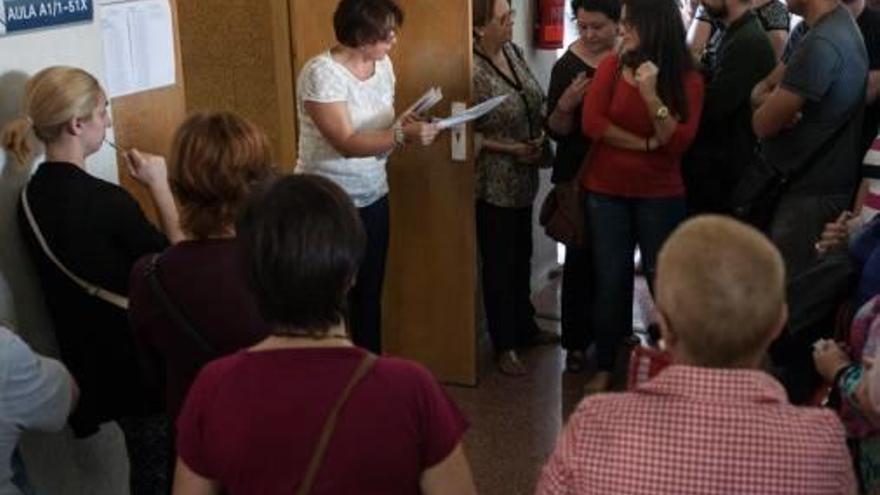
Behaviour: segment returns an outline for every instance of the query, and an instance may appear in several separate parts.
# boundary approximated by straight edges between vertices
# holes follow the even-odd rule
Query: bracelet
[[[394,148],[402,148],[405,144],[405,135],[401,123],[397,121],[392,127],[393,136]]]
[[[855,367],[857,363],[850,363],[837,371],[834,376],[831,383],[833,387],[838,388],[836,389],[841,389],[840,382],[843,376]]]

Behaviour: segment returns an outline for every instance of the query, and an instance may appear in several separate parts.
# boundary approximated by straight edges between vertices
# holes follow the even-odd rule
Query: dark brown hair
[[[497,0],[472,0],[472,24],[475,28],[484,26],[492,20],[494,16],[494,6]]]
[[[402,26],[404,19],[404,13],[393,0],[341,0],[337,6],[333,18],[333,25],[336,38],[343,45],[354,48],[382,41],[387,39],[391,31]]]
[[[626,15],[620,22],[637,31],[640,41],[640,47],[634,52],[625,53],[621,61],[626,66],[634,70],[643,62],[650,60],[658,67],[657,86],[658,95],[674,114],[683,122],[689,119],[689,111],[684,82],[686,73],[694,68],[694,62],[685,40],[685,31],[677,5],[673,0],[624,0]]]
[[[227,112],[212,113],[197,113],[187,118],[177,131],[174,138],[170,164],[171,173],[170,181],[181,208],[181,227],[196,238],[204,238],[220,234],[233,224],[242,206],[254,185],[273,175],[270,145],[266,136],[258,127],[238,115]]]
[[[366,237],[360,218],[350,198],[337,184],[318,175],[295,174],[279,179],[249,201],[238,225],[238,235],[251,284],[265,319],[277,326],[275,334],[305,332],[315,336],[325,335],[329,328],[340,323],[347,314],[347,294],[354,281],[363,254]]]

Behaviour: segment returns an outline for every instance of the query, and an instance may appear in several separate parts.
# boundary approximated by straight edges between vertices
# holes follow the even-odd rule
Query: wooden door
[[[477,371],[475,298],[476,276],[473,153],[465,163],[451,161],[449,135],[445,132],[432,147],[426,148],[413,146],[393,155],[389,163],[391,234],[383,307],[383,341],[386,352],[420,361],[433,370],[442,381],[475,385]],[[438,3],[419,0],[397,0],[406,14],[391,56],[397,79],[396,106],[399,112],[431,86],[441,86],[445,98],[438,107],[437,114],[448,115],[450,101],[471,101],[471,0],[444,0]],[[331,20],[336,1],[290,0],[292,54],[295,74],[308,59],[335,44]]]

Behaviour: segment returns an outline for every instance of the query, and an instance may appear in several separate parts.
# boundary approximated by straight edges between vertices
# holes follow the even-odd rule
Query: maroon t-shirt
[[[162,371],[165,376],[166,408],[171,419],[176,418],[190,385],[201,367],[208,361],[252,345],[266,337],[269,327],[260,314],[254,297],[249,288],[235,239],[213,239],[182,242],[163,251],[159,264],[158,275],[165,291],[196,332],[216,350],[216,355],[208,355],[171,320],[155,295],[145,274],[151,255],[143,256],[131,271],[129,316],[136,341],[149,369]]]
[[[299,486],[329,412],[364,356],[364,350],[351,347],[242,351],[205,365],[192,387],[177,422],[179,456],[194,472],[220,483],[227,494],[291,494]],[[339,416],[337,425],[311,494],[420,494],[420,475],[446,458],[460,442],[468,423],[455,405],[426,369],[416,363],[382,356],[354,389]]]

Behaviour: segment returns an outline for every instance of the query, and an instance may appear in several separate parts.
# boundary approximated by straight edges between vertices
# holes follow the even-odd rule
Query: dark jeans
[[[848,208],[852,199],[850,195],[843,194],[839,195],[811,196],[783,196],[778,205],[769,228],[769,236],[780,251],[786,266],[786,276],[790,279],[809,267],[817,258],[815,244],[824,229],[825,223],[835,221],[842,211]]]
[[[798,404],[807,403],[821,382],[821,378],[816,371],[812,356],[812,344],[816,339],[831,337],[836,311],[841,298],[830,279],[841,274],[840,270],[828,264],[833,261],[831,254],[819,259],[814,246],[824,228],[825,223],[834,221],[850,203],[850,195],[828,195],[824,196],[787,196],[780,200],[769,229],[771,239],[780,251],[786,266],[788,306],[790,317],[786,332],[774,343],[770,350],[776,376],[786,388],[791,402]],[[830,268],[830,274],[822,273],[827,264]]]
[[[592,336],[590,319],[593,276],[593,263],[591,250],[588,246],[579,248],[566,246],[561,292],[561,313],[562,347],[568,351],[585,350],[591,342]],[[588,240],[588,244],[593,241]]]
[[[476,204],[476,226],[480,254],[483,296],[488,328],[496,353],[510,350],[526,343],[538,330],[534,317],[535,311],[530,298],[531,259],[532,253],[532,207],[512,208],[495,206],[479,200]]]
[[[658,250],[668,236],[686,216],[685,198],[629,198],[589,193],[586,198],[588,217],[593,234],[593,260],[595,272],[595,292],[593,318],[593,327],[596,337],[598,366],[601,371],[613,371],[617,351],[621,343],[632,330],[633,287],[634,277],[633,257],[636,244],[640,247],[645,275],[652,288]]]
[[[389,207],[387,196],[381,198],[368,206],[357,209],[368,237],[363,260],[358,271],[356,283],[349,293],[349,326],[355,344],[377,354],[381,354],[381,304],[390,230]]]

